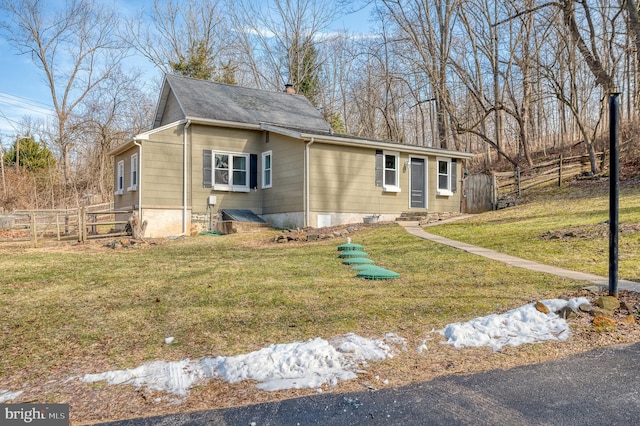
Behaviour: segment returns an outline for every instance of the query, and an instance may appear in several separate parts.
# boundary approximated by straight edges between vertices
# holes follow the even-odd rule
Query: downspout
[[[187,167],[187,145],[188,141],[187,130],[191,124],[191,120],[187,120],[184,126],[183,133],[183,206],[182,235],[186,235],[187,231]]]
[[[304,226],[309,228],[310,224],[310,193],[309,195],[310,187],[310,178],[309,165],[310,147],[314,142],[313,136],[305,146],[305,195],[304,218]]]
[[[142,222],[142,184],[141,186],[142,178],[142,145],[134,136],[133,143],[139,148],[138,157],[138,171],[137,184],[138,206],[138,218],[141,224]]]

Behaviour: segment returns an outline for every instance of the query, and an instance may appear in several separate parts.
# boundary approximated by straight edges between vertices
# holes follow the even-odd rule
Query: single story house
[[[460,212],[462,160],[472,158],[471,154],[447,150],[372,140],[334,133],[319,111],[303,96],[290,91],[274,92],[170,75],[165,75],[152,128],[112,151],[114,158],[115,210],[135,210],[147,224],[145,237],[158,237],[191,233],[216,226],[218,220],[240,217],[263,220],[278,228],[319,227],[360,222],[367,216],[392,221],[403,212]]]

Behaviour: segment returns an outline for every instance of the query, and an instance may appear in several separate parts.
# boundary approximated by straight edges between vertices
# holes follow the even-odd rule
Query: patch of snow
[[[145,386],[151,390],[164,391],[185,397],[192,386],[216,378],[232,383],[247,380],[254,380],[258,382],[258,388],[268,391],[296,388],[317,388],[326,383],[334,385],[341,381],[353,379],[358,371],[357,367],[369,360],[382,360],[393,356],[391,348],[381,340],[371,340],[350,333],[333,338],[331,343],[321,338],[287,344],[274,344],[249,354],[226,357],[208,357],[192,361],[188,359],[173,362],[157,361],[147,363],[132,369],[110,371],[103,373],[85,375],[79,379],[86,382],[105,381],[110,384],[130,384],[138,388]]]
[[[542,300],[541,302],[547,306],[552,313],[545,314],[537,310],[533,303],[509,311],[503,314],[495,314],[474,319],[467,322],[449,324],[444,329],[439,331],[447,339],[447,343],[457,348],[487,346],[497,350],[505,346],[516,346],[526,343],[536,343],[553,340],[562,341],[566,340],[570,335],[568,323],[553,312],[568,306],[575,308],[584,303],[589,303],[588,299],[582,297],[568,301],[560,299]]]
[[[418,353],[422,353],[424,351],[428,351],[427,342],[431,340],[430,338],[426,338],[422,340],[420,345],[416,348],[418,352]]]
[[[192,386],[216,379],[234,383],[246,380],[255,380],[258,388],[268,391],[296,388],[319,388],[325,384],[335,385],[340,381],[356,378],[358,373],[366,372],[367,362],[383,360],[394,356],[392,346],[401,346],[403,351],[407,351],[405,339],[392,333],[387,333],[383,339],[377,340],[364,338],[352,333],[326,339],[318,338],[286,344],[275,344],[248,354],[232,356],[207,357],[196,360],[186,359],[172,362],[158,361],[147,363],[132,369],[110,371],[103,373],[85,375],[79,379],[86,382],[105,381],[110,384],[127,384],[139,387],[145,386],[151,390],[163,391],[185,397]],[[545,314],[536,310],[533,303],[501,314],[477,318],[467,322],[450,324],[440,331],[447,339],[447,343],[459,349],[465,347],[489,346],[496,350],[506,346],[515,346],[525,343],[534,343],[552,340],[560,341],[569,338],[569,327],[566,321],[554,313],[567,305],[575,309],[589,300],[583,297],[570,300],[553,299],[540,301],[553,313]],[[417,349],[420,353],[427,350],[427,337]],[[0,402],[6,399],[8,391],[0,391]],[[9,395],[14,399],[19,393]],[[385,378],[381,383],[389,384]]]
[[[12,400],[16,398],[24,392],[22,391],[18,391],[12,392],[7,390],[1,389],[0,390],[0,403],[3,403]]]
[[[402,347],[402,351],[405,352],[408,350],[406,344],[406,339],[401,337],[394,333],[386,333],[385,336],[385,341],[390,344],[393,345],[401,345]]]
[[[320,337],[306,342],[298,342],[287,344],[276,344],[249,354],[221,358],[216,368],[220,378],[230,383],[234,383],[244,380],[251,379],[260,383],[256,386],[262,390],[272,391],[293,388],[316,388],[327,382],[336,383],[340,380],[348,380],[357,377],[349,368],[351,364],[328,342]]]
[[[368,339],[361,337],[353,333],[349,333],[344,335],[332,338],[330,342],[336,349],[347,357],[354,361],[359,362],[370,360],[378,361],[393,357],[393,351],[384,341]]]
[[[199,381],[211,371],[205,371],[205,363],[193,363],[188,359],[172,362],[159,361],[155,361],[147,363],[132,369],[116,370],[95,374],[87,374],[81,377],[80,381],[89,382],[105,381],[109,384],[115,385],[120,384],[126,384],[133,385],[137,388],[144,386],[151,390],[158,391],[165,391],[182,396],[186,396],[189,388]]]

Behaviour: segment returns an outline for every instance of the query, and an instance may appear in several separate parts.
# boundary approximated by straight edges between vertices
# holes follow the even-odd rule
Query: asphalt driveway
[[[107,423],[102,426],[149,426],[162,425],[181,426],[220,425],[464,425],[609,425],[638,424],[640,420],[640,367],[640,343],[631,345],[602,348],[560,360],[503,370],[494,370],[479,374],[446,376],[427,382],[399,388],[344,394],[327,394],[243,407],[213,410]]]

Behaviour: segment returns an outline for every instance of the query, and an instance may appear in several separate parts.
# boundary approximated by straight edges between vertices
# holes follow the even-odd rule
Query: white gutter
[[[187,167],[187,146],[188,140],[187,131],[192,121],[188,119],[184,125],[183,132],[183,210],[182,231],[182,235],[186,235],[187,231]]]
[[[449,156],[453,158],[469,159],[474,157],[475,154],[462,152],[415,145],[411,145],[359,139],[354,139],[347,137],[337,137],[316,135],[307,133],[301,133],[300,138],[304,140],[315,140],[319,143],[328,143],[333,145],[352,146],[364,148],[374,148],[399,151],[419,155],[426,155]]]
[[[138,169],[137,184],[138,206],[138,219],[142,225],[142,184],[141,186],[142,178],[142,145],[134,136],[133,141],[134,145],[138,146],[139,150],[138,155]]]
[[[310,146],[314,143],[314,139],[312,136],[310,140],[305,146],[305,191],[304,222],[304,226],[307,227],[311,226],[309,222],[310,222],[310,193],[309,195],[310,187],[310,177],[309,166]]]

